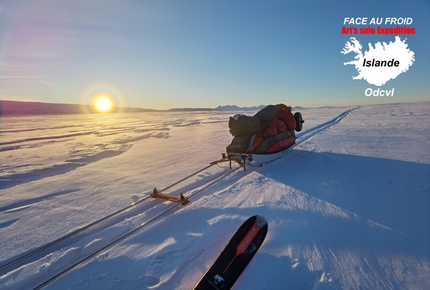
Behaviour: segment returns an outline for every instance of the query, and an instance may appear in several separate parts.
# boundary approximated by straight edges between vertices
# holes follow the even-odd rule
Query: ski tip
[[[256,215],[256,219],[255,224],[259,227],[261,228],[262,227],[266,225],[267,225],[267,221],[264,216],[260,215]]]

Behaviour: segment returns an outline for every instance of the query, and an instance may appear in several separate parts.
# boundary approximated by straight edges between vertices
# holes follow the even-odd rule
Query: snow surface
[[[207,188],[203,188],[208,182],[230,171],[227,164],[212,166],[168,191],[174,193],[195,194],[188,205],[177,207],[51,284],[45,289],[191,289],[211,264],[243,221],[255,213],[265,216],[269,223],[268,237],[237,283],[234,289],[430,289],[430,102],[356,107],[330,107],[301,109],[305,122],[303,131],[298,134],[297,147],[285,156],[263,166],[237,170]],[[48,243],[145,197],[154,187],[163,188],[208,165],[210,161],[218,159],[231,139],[227,126],[228,117],[237,112],[183,112],[179,113],[146,113],[115,115],[81,115],[10,117],[0,119],[1,140],[0,163],[0,266],[23,253]],[[12,271],[0,274],[0,289],[31,289],[48,279],[51,275],[87,255],[169,207],[173,203],[150,199],[118,218],[87,231],[54,251]]]

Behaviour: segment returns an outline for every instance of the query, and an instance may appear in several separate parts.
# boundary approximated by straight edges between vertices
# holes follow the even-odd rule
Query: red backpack
[[[287,106],[283,104],[278,104],[277,106],[276,104],[277,110],[276,116],[280,119],[285,122],[287,131],[288,130],[294,130],[296,127],[296,121],[293,114],[292,113],[290,107]]]

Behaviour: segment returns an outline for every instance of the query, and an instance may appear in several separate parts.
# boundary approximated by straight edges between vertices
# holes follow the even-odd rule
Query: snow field
[[[188,205],[179,207],[50,285],[47,289],[190,289],[201,277],[243,221],[251,215],[258,214],[265,216],[269,223],[268,237],[236,285],[236,289],[424,289],[430,288],[430,232],[430,134],[429,121],[430,103],[411,104],[346,107],[311,108],[300,110],[306,122],[298,140],[299,146],[283,157],[261,167],[248,167],[247,171],[239,170],[192,197]],[[121,153],[91,162],[60,174],[52,174],[51,161],[39,161],[44,170],[30,166],[18,177],[12,170],[20,164],[2,165],[11,172],[7,177],[14,186],[7,186],[1,190],[0,205],[0,256],[3,261],[63,235],[123,207],[144,196],[154,187],[163,188],[216,160],[230,140],[227,124],[229,114],[193,113],[176,113],[164,118],[156,117],[145,124],[152,129],[151,137],[137,130],[143,121],[141,115],[127,116],[128,122],[114,122],[123,126],[123,130],[107,139],[95,134],[83,143],[84,158],[105,152],[92,144],[104,144],[106,149],[114,142],[123,144]],[[85,253],[124,230],[139,224],[159,206],[169,206],[168,202],[153,201],[142,212],[90,235],[33,263],[0,277],[0,289],[14,289],[33,286],[58,267],[71,262],[75,253]],[[210,168],[181,185],[191,192],[229,169],[227,164]],[[54,163],[61,164],[69,151],[80,139],[76,136],[71,139],[54,139],[62,144],[63,151]],[[38,145],[40,155],[47,156],[44,145]],[[178,186],[171,189],[174,193],[184,190]],[[3,158],[6,153],[23,148],[0,152]],[[42,175],[34,179],[35,173]]]

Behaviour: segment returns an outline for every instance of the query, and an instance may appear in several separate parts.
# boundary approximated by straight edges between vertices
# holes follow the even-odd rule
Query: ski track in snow
[[[357,108],[350,109],[344,112],[343,112],[338,116],[331,120],[324,123],[311,128],[303,132],[297,134],[298,140],[296,143],[296,147],[299,146],[307,141],[311,138],[316,134],[320,133],[320,132],[329,128],[339,123],[340,122],[353,111],[359,108],[360,107],[355,107]]]
[[[99,255],[51,285],[46,289],[190,289],[204,273],[242,222],[251,215],[263,214],[269,222],[268,237],[237,283],[234,289],[426,289],[430,287],[429,209],[430,179],[429,132],[429,103],[417,104],[400,104],[346,108],[301,109],[305,120],[304,131],[299,133],[296,148],[283,157],[261,167],[248,167],[246,171],[240,170],[191,198],[191,203],[178,209]],[[142,194],[142,188],[161,187],[182,178],[215,158],[197,150],[203,143],[209,152],[219,150],[229,142],[225,121],[210,114],[193,115],[188,119],[179,114],[173,114],[172,120],[164,121],[161,132],[168,128],[168,139],[129,137],[128,149],[121,154],[98,160],[62,174],[62,178],[47,177],[7,188],[8,197],[2,197],[0,211],[0,231],[7,228],[10,238],[27,241],[20,234],[25,212],[35,215],[38,211],[68,202],[71,208],[65,206],[60,213],[68,223],[77,223],[76,216],[66,215],[69,209],[85,207],[78,197],[92,203],[96,201],[113,208],[87,207],[99,215],[105,215],[128,200],[136,201]],[[101,231],[84,235],[74,243],[0,278],[0,289],[30,288],[47,275],[107,242],[120,232],[133,228],[155,209],[151,208],[130,215],[127,219],[114,221]],[[218,174],[206,171],[174,189],[172,193],[185,192],[191,193]],[[52,229],[62,235],[57,228],[36,223],[32,226],[52,234]],[[175,150],[158,153],[164,142],[173,142]],[[13,198],[10,193],[35,191],[38,197],[27,198],[22,193]],[[51,194],[41,194],[46,187],[43,182],[51,182]],[[156,153],[164,162],[163,168],[151,157]],[[100,177],[90,168],[105,168]],[[67,184],[71,180],[79,180],[71,189]],[[123,191],[127,188],[125,198],[113,193]],[[410,128],[399,136],[397,128]],[[134,161],[140,158],[146,161],[144,166]],[[375,137],[382,149],[373,147]],[[85,180],[83,176],[92,176],[92,180]],[[128,170],[132,175],[120,174]],[[54,216],[53,212],[41,218]],[[111,192],[109,197],[102,192]],[[36,236],[31,240],[43,239]]]

